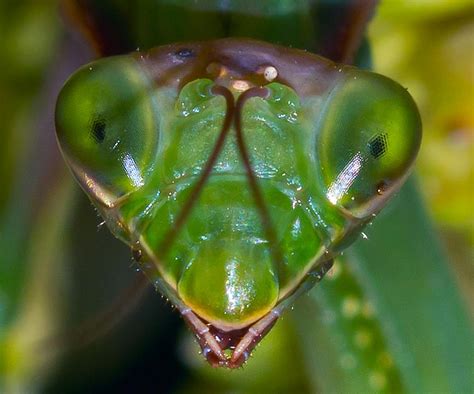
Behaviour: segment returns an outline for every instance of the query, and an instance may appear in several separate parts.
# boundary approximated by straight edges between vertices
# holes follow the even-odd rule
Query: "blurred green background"
[[[81,348],[64,339],[76,328],[110,306],[138,276],[127,248],[110,235],[88,201],[65,168],[55,142],[53,115],[56,95],[68,75],[95,56],[78,28],[62,17],[57,0],[0,1],[0,177],[0,393],[141,392],[201,393],[392,392],[468,393],[473,391],[474,351],[472,319],[474,308],[473,221],[474,57],[474,7],[471,0],[382,1],[368,27],[373,69],[406,85],[420,107],[424,128],[424,139],[416,170],[416,176],[367,231],[368,240],[361,240],[337,262],[330,276],[300,301],[275,327],[242,371],[212,371],[198,353],[198,348],[177,314],[150,288],[138,308],[109,334]],[[172,23],[158,39],[154,37],[161,29],[149,30],[154,1],[143,0],[131,6],[138,11],[127,14],[126,2],[120,0],[107,13],[104,21],[130,18],[123,32],[131,45],[137,36],[146,46],[173,38]],[[269,15],[280,6],[291,10],[291,2],[270,0]],[[217,35],[204,23],[209,36]],[[105,8],[114,2],[99,2]],[[258,25],[257,18],[247,23]]]

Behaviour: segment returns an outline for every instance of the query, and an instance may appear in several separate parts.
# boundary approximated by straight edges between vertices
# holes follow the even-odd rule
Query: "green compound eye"
[[[335,87],[323,112],[319,129],[318,154],[320,162],[326,197],[332,204],[342,207],[356,217],[363,218],[377,212],[388,198],[397,190],[406,177],[419,149],[421,141],[421,121],[415,103],[405,89],[391,80],[380,75],[363,71],[349,70],[346,77]]]
[[[153,97],[153,83],[141,69],[133,57],[115,57],[94,62],[81,68],[67,81],[60,94],[56,108],[56,127],[58,139],[63,153],[84,188],[102,202],[108,205],[117,198],[142,186],[157,148],[159,119]]]

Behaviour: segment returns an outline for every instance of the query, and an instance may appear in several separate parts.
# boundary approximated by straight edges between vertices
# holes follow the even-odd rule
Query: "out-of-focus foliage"
[[[37,106],[33,105],[38,99],[38,92],[43,84],[47,69],[57,56],[57,48],[60,29],[59,19],[55,0],[39,1],[6,1],[0,3],[0,42],[2,70],[0,74],[0,111],[2,144],[0,146],[0,174],[2,181],[2,191],[0,195],[0,212],[3,213],[7,203],[7,199],[12,196],[14,183],[24,166],[25,157],[30,149],[32,141],[31,133],[27,132],[35,127],[33,119],[37,116]]]
[[[413,184],[404,190],[396,201],[367,231],[368,240],[363,240],[344,256],[331,275],[280,321],[243,370],[230,372],[211,370],[197,353],[198,348],[175,315],[153,294],[139,311],[113,334],[65,357],[57,358],[58,343],[38,341],[70,330],[111,303],[133,275],[127,250],[105,231],[94,230],[99,220],[63,167],[56,148],[52,121],[55,93],[70,71],[86,59],[75,45],[72,49],[59,15],[57,0],[0,2],[0,43],[2,70],[0,74],[0,174],[2,181],[0,189],[0,392],[86,392],[102,390],[156,392],[348,392],[405,392],[434,391],[473,392],[469,365],[471,326],[446,260]],[[439,224],[451,226],[472,235],[472,143],[473,135],[473,13],[471,0],[386,1],[377,13],[370,30],[375,70],[402,82],[416,98],[422,112],[425,134],[418,168],[423,191]],[[208,35],[215,37],[212,11],[208,22],[195,25],[184,22],[171,8],[161,24],[150,23],[157,0],[143,0],[133,5],[137,19],[131,21],[130,3],[119,0],[114,4],[129,7],[129,13],[104,13],[116,17],[129,16],[129,29],[147,44],[175,39],[174,24],[178,23],[181,35],[192,36],[194,28],[207,28]],[[305,13],[301,30],[313,31],[310,18]],[[244,34],[250,19],[236,25]],[[254,29],[259,38],[272,31]],[[472,269],[467,276],[466,287],[472,286]],[[454,237],[453,250],[463,241]],[[273,0],[272,5],[295,4]]]
[[[40,133],[41,109],[40,101],[46,99],[43,89],[48,71],[57,57],[58,40],[61,31],[55,1],[36,2],[32,1],[14,2],[8,1],[0,3],[0,45],[2,70],[0,74],[0,176],[2,180],[0,190],[0,386],[6,376],[20,376],[36,361],[27,362],[26,354],[21,353],[20,347],[33,338],[38,338],[41,331],[47,332],[56,322],[54,304],[44,292],[44,282],[50,279],[51,268],[60,260],[62,246],[58,244],[58,232],[62,232],[68,209],[68,189],[71,183],[45,177],[50,168],[48,160],[42,160],[47,143]],[[48,226],[49,231],[41,231],[42,226]],[[51,279],[50,289],[56,287]],[[55,176],[62,177],[58,171]]]

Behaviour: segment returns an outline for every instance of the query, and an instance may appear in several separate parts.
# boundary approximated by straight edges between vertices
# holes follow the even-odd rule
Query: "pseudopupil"
[[[105,134],[106,124],[104,120],[100,118],[95,118],[92,124],[91,130],[93,138],[99,143],[103,142],[105,138]]]
[[[387,134],[383,133],[384,134],[379,134],[375,136],[368,142],[370,153],[375,159],[377,159],[384,155],[387,149]]]

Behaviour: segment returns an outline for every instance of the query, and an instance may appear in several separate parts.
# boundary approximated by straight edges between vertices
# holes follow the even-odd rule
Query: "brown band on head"
[[[256,87],[248,90],[241,94],[236,103],[234,123],[236,130],[236,135],[237,143],[240,155],[246,171],[246,175],[248,179],[250,188],[254,198],[260,217],[265,235],[269,242],[272,255],[276,268],[283,262],[283,254],[278,246],[277,237],[268,209],[251,164],[242,129],[242,112],[245,102],[249,99],[255,97],[268,98],[270,91],[266,88],[260,88]]]
[[[231,81],[238,80],[249,81],[252,86],[263,86],[270,82],[262,75],[262,67],[274,67],[278,72],[276,77],[271,81],[281,83],[290,87],[302,98],[323,94],[331,88],[336,80],[341,77],[340,70],[342,66],[324,58],[305,51],[284,47],[254,40],[228,38],[224,39],[202,42],[180,43],[158,47],[146,53],[135,53],[135,55],[157,86],[166,86],[174,88],[178,91],[189,82],[201,78],[208,78],[223,86],[230,87]],[[226,69],[225,78],[219,75],[219,68]]]

